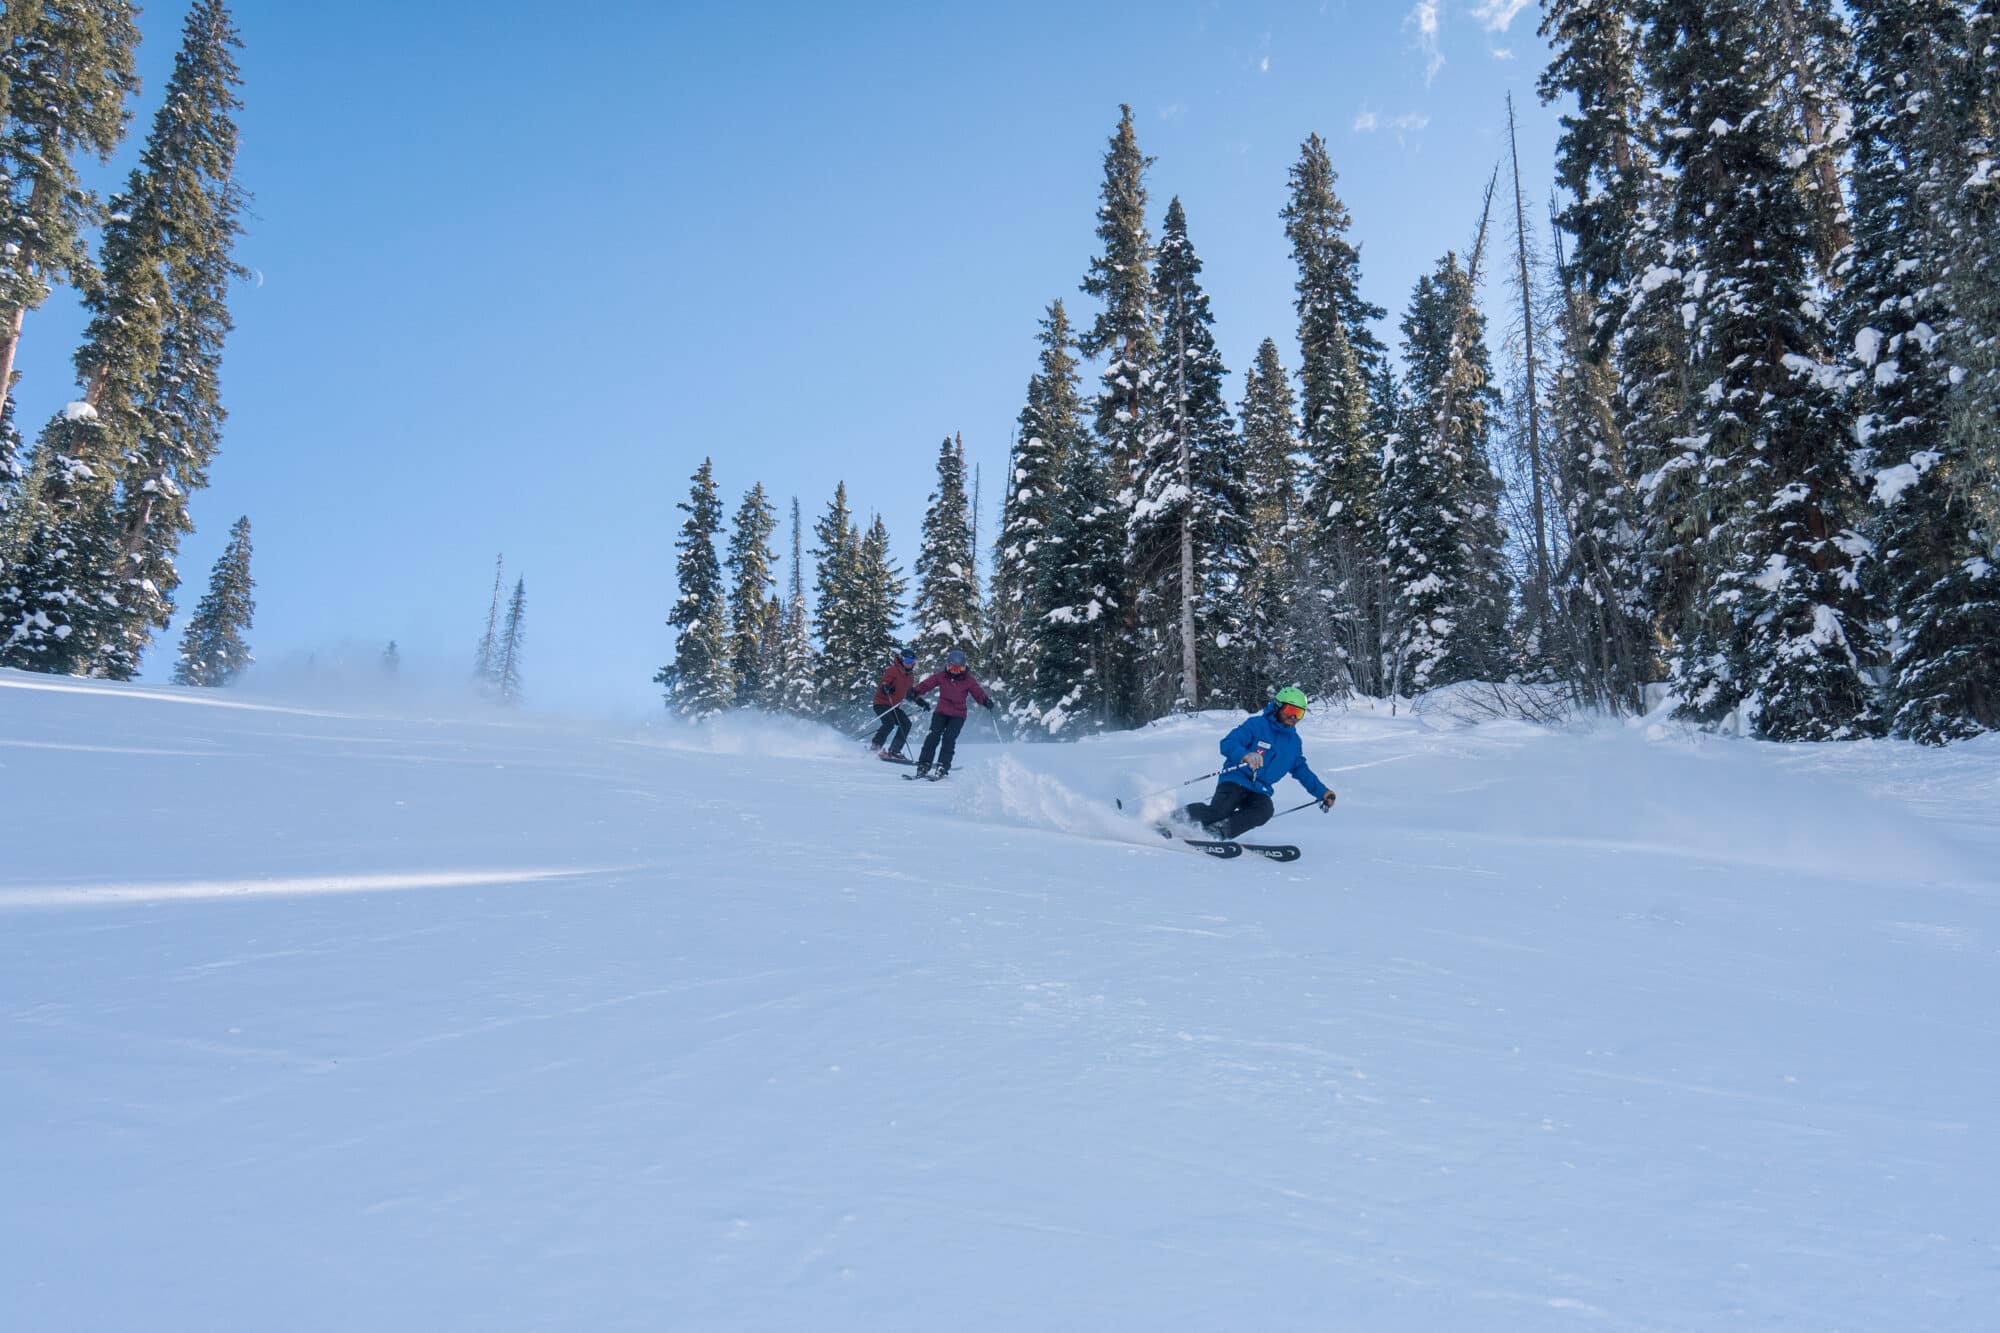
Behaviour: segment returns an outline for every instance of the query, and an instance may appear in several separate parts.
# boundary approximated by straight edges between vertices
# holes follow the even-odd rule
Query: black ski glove
[[[1336,799],[1336,794],[1331,790],[1327,790],[1320,799],[1319,806],[1322,812],[1330,812],[1334,806]]]

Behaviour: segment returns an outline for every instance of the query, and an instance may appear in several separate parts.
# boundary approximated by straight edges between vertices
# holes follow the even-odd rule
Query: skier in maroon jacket
[[[906,762],[903,751],[911,727],[911,717],[902,710],[902,704],[912,693],[914,681],[913,670],[916,660],[914,653],[905,648],[894,657],[880,678],[872,704],[880,723],[870,745],[884,760]],[[893,730],[893,743],[883,748]]]
[[[938,692],[938,701],[917,764],[916,775],[940,780],[948,774],[954,757],[956,741],[966,722],[968,695],[989,710],[993,704],[977,681],[970,675],[965,652],[955,649],[947,653],[945,669],[916,684],[911,697],[922,706],[923,696],[935,688]]]

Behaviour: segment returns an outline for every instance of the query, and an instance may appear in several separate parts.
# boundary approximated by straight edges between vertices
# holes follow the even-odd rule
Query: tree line
[[[1508,148],[1456,248],[1413,284],[1394,358],[1375,330],[1388,313],[1360,296],[1360,253],[1324,140],[1303,142],[1279,219],[1295,265],[1295,370],[1266,337],[1231,403],[1185,205],[1175,197],[1152,232],[1146,157],[1125,107],[1104,159],[1095,254],[1080,286],[1096,307],[1081,327],[1060,298],[1047,305],[1005,480],[989,588],[977,586],[962,447],[947,441],[926,520],[911,618],[926,662],[950,645],[974,652],[1018,723],[1058,736],[1141,723],[1181,708],[1258,705],[1277,684],[1298,682],[1317,695],[1405,695],[1472,679],[1533,682],[1610,711],[1636,711],[1663,689],[1684,717],[1775,739],[1834,739],[1887,732],[1935,743],[2000,727],[2000,104],[2000,0],[1548,0],[1541,29],[1553,51],[1539,93],[1565,107],[1547,226],[1525,198],[1508,105]],[[720,506],[705,462],[681,534],[676,660],[658,674],[674,706],[697,713],[748,703],[831,717],[856,706],[895,638],[905,591],[879,517],[861,534],[842,490],[815,531],[816,607],[805,606],[795,500],[790,597],[772,595],[769,503],[753,487],[719,563]],[[1512,301],[1498,373],[1479,290],[1498,274]]]
[[[135,674],[154,633],[166,627],[174,610],[179,542],[191,529],[188,498],[204,486],[225,422],[217,378],[230,321],[226,289],[243,272],[231,257],[245,200],[235,178],[238,35],[223,0],[195,0],[138,165],[108,204],[84,187],[77,172],[83,159],[107,160],[123,140],[136,96],[137,7],[126,0],[50,0],[0,9],[0,402],[0,666],[125,680]],[[32,313],[60,285],[74,288],[90,318],[74,357],[79,395],[43,425],[25,459],[14,411],[14,363]]]

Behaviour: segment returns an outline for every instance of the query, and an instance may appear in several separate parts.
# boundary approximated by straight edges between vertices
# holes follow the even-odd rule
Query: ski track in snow
[[[13,837],[0,890],[0,1329],[853,1329],[1991,1329],[2000,1294],[1994,1107],[2000,1100],[2000,737],[1933,752],[1900,745],[1770,747],[1614,726],[1560,733],[1506,724],[1450,729],[1358,710],[1309,718],[1306,751],[1341,801],[1271,825],[1305,860],[1214,862],[1172,847],[1113,806],[1219,765],[1220,714],[1071,745],[1005,746],[968,737],[949,783],[912,784],[829,731],[775,718],[618,728],[129,687],[0,674],[0,788]],[[1212,790],[1212,781],[1139,803],[1148,819]]]

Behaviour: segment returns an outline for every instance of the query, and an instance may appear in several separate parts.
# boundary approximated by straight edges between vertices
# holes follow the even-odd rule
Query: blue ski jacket
[[[1296,779],[1316,798],[1324,797],[1328,787],[1308,768],[1303,755],[1303,748],[1295,727],[1282,725],[1275,720],[1277,705],[1273,702],[1260,714],[1249,718],[1229,733],[1220,743],[1220,751],[1231,768],[1223,774],[1223,780],[1235,783],[1267,796],[1273,793],[1276,781],[1288,774]],[[1264,755],[1263,767],[1256,770],[1241,766],[1244,758],[1254,749]]]

